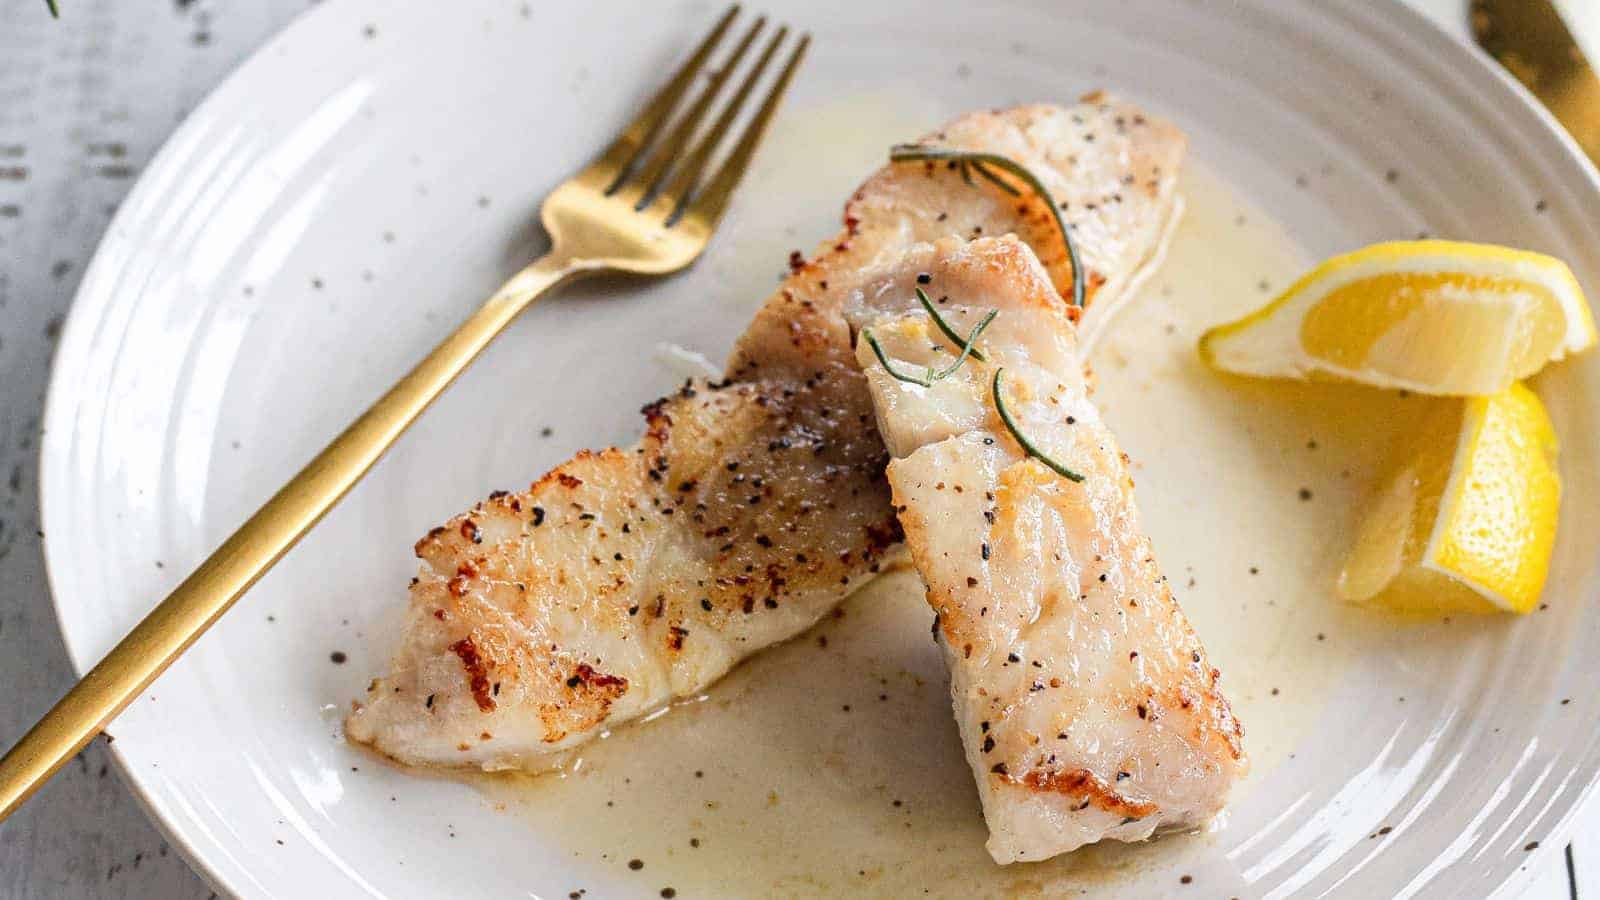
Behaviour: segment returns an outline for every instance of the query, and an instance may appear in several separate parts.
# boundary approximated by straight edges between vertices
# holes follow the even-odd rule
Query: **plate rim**
[[[40,441],[37,456],[39,477],[38,506],[40,529],[46,536],[53,533],[49,486],[54,480],[56,465],[50,460],[54,443],[48,438],[60,416],[68,394],[75,391],[65,374],[84,341],[85,317],[94,298],[86,297],[93,282],[90,276],[105,265],[106,240],[120,228],[136,206],[127,201],[137,199],[172,166],[176,150],[218,108],[260,67],[312,21],[327,17],[350,4],[329,2],[315,5],[296,13],[285,25],[237,63],[168,134],[134,182],[106,226],[68,306],[55,354],[50,363],[39,426],[46,437]],[[241,897],[246,895],[210,862],[176,819],[168,816],[154,794],[134,770],[122,747],[110,740],[102,742],[119,782],[127,789],[150,824],[210,890],[221,896]],[[45,586],[52,616],[75,679],[81,679],[98,660],[88,661],[70,638],[58,584],[56,552],[47,536],[41,540]],[[109,732],[115,716],[100,734]]]
[[[40,421],[44,437],[38,448],[39,481],[38,508],[42,531],[52,533],[52,486],[67,463],[50,460],[57,443],[48,437],[68,430],[57,426],[76,387],[64,373],[75,368],[87,342],[88,315],[101,306],[92,276],[107,265],[107,241],[132,214],[136,202],[174,169],[177,150],[242,93],[274,56],[307,30],[338,18],[356,4],[348,0],[318,4],[298,13],[228,72],[161,143],[108,223],[68,307],[56,353],[51,363]],[[1471,43],[1456,38],[1423,12],[1398,0],[1371,7],[1363,0],[1336,0],[1323,10],[1354,24],[1358,20],[1377,24],[1396,36],[1425,44],[1435,62],[1463,79],[1462,90],[1482,94],[1503,113],[1532,119],[1528,140],[1554,150],[1550,161],[1568,170],[1559,174],[1585,189],[1591,200],[1600,201],[1600,171],[1550,112],[1524,86]],[[182,823],[168,811],[133,768],[122,746],[106,743],[116,774],[152,825],[210,889],[225,896],[246,896],[243,885],[227,878],[197,846]],[[1584,782],[1576,797],[1557,818],[1548,840],[1528,856],[1522,871],[1534,870],[1567,844],[1579,813],[1600,799],[1600,756],[1570,770]],[[69,634],[57,570],[67,565],[47,538],[40,546],[50,610],[74,675],[81,678],[92,664]],[[1497,895],[1518,882],[1518,869],[1512,869],[1488,891]],[[1277,10],[1275,0],[1252,0],[1253,4]],[[1042,0],[1024,0],[1031,7]]]

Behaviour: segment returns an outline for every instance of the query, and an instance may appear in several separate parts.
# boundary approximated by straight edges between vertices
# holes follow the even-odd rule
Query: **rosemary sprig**
[[[959,335],[940,314],[925,291],[920,286],[914,289],[917,299],[942,333],[955,344],[960,345],[964,342]],[[973,348],[970,352],[972,357],[980,361],[987,361],[985,355]],[[967,341],[969,345],[979,332],[975,332]],[[988,320],[984,320],[981,327],[986,327]]]
[[[1008,157],[998,154],[931,147],[914,144],[902,144],[891,147],[890,156],[891,162],[921,161],[930,162],[950,162],[956,164],[967,183],[972,185],[971,170],[976,170],[981,176],[1015,196],[1020,195],[1019,191],[990,170],[991,166],[1002,170],[1020,179],[1047,205],[1056,224],[1067,251],[1072,275],[1072,304],[1081,309],[1085,304],[1086,280],[1077,248],[1057,205],[1041,181],[1027,168]]]
[[[960,340],[929,305],[929,310],[946,334],[962,346],[956,361],[944,369],[936,371],[930,366],[926,368],[925,375],[920,378],[897,371],[890,362],[886,354],[870,329],[862,329],[862,337],[870,346],[887,373],[898,380],[930,388],[934,382],[945,379],[959,370],[969,356],[982,359],[975,349],[976,341],[998,315],[998,310],[991,310],[972,330],[964,341]],[[926,295],[918,288],[919,298],[927,305]]]
[[[60,15],[56,0],[45,0],[47,7],[53,18],[59,19]]]
[[[1074,482],[1082,482],[1085,477],[1048,456],[1035,446],[1021,431],[1005,404],[1002,386],[1002,376],[1004,367],[996,369],[992,383],[992,388],[996,410],[1012,436],[1028,455],[1036,459],[1057,473]]]

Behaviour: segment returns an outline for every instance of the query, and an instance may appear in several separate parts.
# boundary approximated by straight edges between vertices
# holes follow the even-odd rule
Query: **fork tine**
[[[674,213],[699,180],[708,159],[727,134],[734,120],[788,32],[786,25],[770,40],[734,95],[727,103],[715,123],[678,168],[670,184],[658,194],[657,202],[668,215]]]
[[[580,174],[579,178],[603,180],[605,192],[610,193],[619,185],[638,156],[649,144],[701,70],[740,10],[739,4],[732,4],[688,59],[624,129],[615,141]]]
[[[639,209],[646,204],[653,193],[658,190],[673,166],[679,159],[725,83],[738,66],[751,45],[766,25],[765,16],[758,19],[739,42],[728,59],[712,75],[689,110],[673,128],[670,134],[655,143],[649,148],[648,159],[624,180],[628,186],[623,192],[623,199],[637,199]],[[612,190],[621,189],[620,184]]]
[[[806,52],[810,42],[810,34],[803,34],[754,118],[747,126],[734,150],[724,162],[710,183],[706,185],[685,209],[684,216],[693,215],[707,231],[714,227],[725,212],[731,195],[743,176],[775,112]]]

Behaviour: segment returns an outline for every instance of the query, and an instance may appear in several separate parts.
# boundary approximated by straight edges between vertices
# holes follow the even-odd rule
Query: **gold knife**
[[[1470,21],[1475,40],[1543,103],[1596,165],[1600,165],[1600,82],[1552,0],[1472,0]]]

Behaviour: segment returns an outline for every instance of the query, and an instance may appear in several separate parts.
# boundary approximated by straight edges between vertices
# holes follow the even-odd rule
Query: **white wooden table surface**
[[[116,0],[60,0],[64,18],[52,22],[41,0],[0,0],[0,745],[9,745],[70,684],[72,677],[48,602],[38,531],[36,460],[41,405],[55,337],[80,275],[117,204],[173,127],[241,60],[304,9],[311,0],[120,2]],[[13,818],[0,825],[0,898],[201,898],[214,895],[163,840],[109,765],[104,748],[97,741]],[[1543,868],[1525,873],[1525,897],[1537,900],[1600,896],[1600,805],[1588,810],[1576,833],[1574,852],[1547,854]],[[1466,41],[1466,0],[1407,0]],[[1600,0],[1565,0],[1581,19],[1589,47],[1600,47]]]

